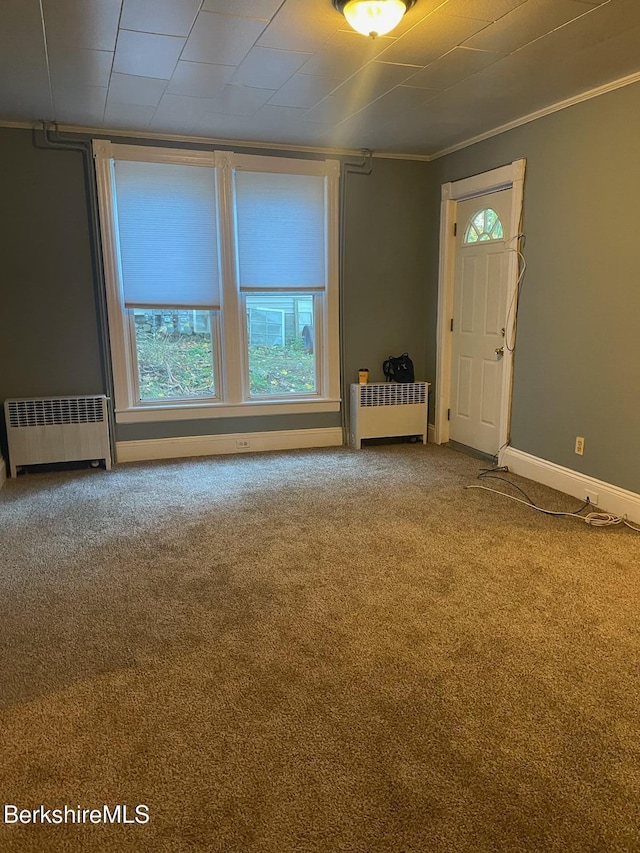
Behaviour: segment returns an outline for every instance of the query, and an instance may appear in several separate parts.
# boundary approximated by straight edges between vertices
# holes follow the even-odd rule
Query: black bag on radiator
[[[414,366],[412,361],[406,352],[398,357],[389,357],[383,364],[383,371],[387,381],[406,382],[414,382]]]

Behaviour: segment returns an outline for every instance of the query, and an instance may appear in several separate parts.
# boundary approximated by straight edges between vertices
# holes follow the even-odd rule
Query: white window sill
[[[340,399],[335,399],[283,401],[253,401],[235,405],[220,403],[214,404],[183,403],[179,404],[150,405],[116,411],[116,423],[132,423],[202,419],[246,417],[266,415],[290,415],[340,411]]]

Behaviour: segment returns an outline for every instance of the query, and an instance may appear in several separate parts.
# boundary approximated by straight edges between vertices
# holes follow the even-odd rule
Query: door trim
[[[436,368],[435,427],[434,443],[443,444],[449,440],[449,424],[447,413],[450,407],[452,339],[450,325],[453,312],[456,245],[454,230],[458,202],[470,198],[505,189],[512,189],[512,210],[509,234],[519,234],[523,202],[523,190],[526,160],[520,159],[502,167],[454,182],[444,183],[441,188],[440,242],[439,262]],[[500,449],[507,444],[509,435],[513,370],[513,353],[505,348],[501,395],[502,404],[498,431]],[[507,294],[505,311],[508,313],[511,306],[517,308],[518,255],[510,251],[507,264]]]

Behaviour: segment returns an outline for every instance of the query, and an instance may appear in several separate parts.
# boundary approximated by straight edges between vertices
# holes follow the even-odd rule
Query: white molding
[[[599,494],[598,509],[621,516],[625,516],[632,522],[640,523],[640,495],[538,457],[529,454],[508,446],[499,456],[499,465],[507,465],[511,472],[570,495],[582,501],[587,491]]]
[[[232,405],[219,404],[205,405],[188,404],[171,406],[152,406],[116,411],[116,423],[162,422],[171,421],[247,417],[254,417],[264,415],[285,415],[340,411],[340,398],[332,400],[307,400],[280,402],[258,401]]]
[[[523,201],[523,190],[526,161],[521,159],[501,167],[454,182],[441,185],[440,246],[438,284],[435,420],[435,443],[442,444],[449,440],[449,422],[446,414],[450,406],[451,384],[451,359],[452,341],[450,324],[453,312],[456,242],[453,229],[459,201],[504,189],[512,189],[512,201],[510,231],[513,240],[519,232]],[[502,384],[502,400],[500,420],[498,427],[498,446],[504,446],[508,441],[510,421],[513,369],[513,353],[505,348]],[[512,251],[508,257],[507,280],[507,293],[504,323],[505,329],[510,310],[515,315],[517,305],[518,255]]]
[[[94,150],[97,155],[110,157],[123,161],[148,162],[199,166],[213,168],[215,164],[214,152],[210,151],[144,146],[109,142],[109,149],[101,150],[101,146],[105,144],[105,140],[93,140]]]
[[[3,457],[0,455],[0,489],[3,487],[7,479],[6,474],[6,465]]]
[[[297,158],[286,158],[282,157],[274,158],[268,155],[246,154],[231,152],[230,165],[238,171],[249,171],[300,175],[301,174],[324,177],[329,173],[327,163],[337,161],[315,160],[301,160]],[[331,167],[332,174],[335,167]]]
[[[510,188],[513,182],[521,173],[521,168],[518,164],[524,161],[513,161],[515,162],[485,172],[442,185],[442,199],[464,200],[488,193]]]
[[[110,159],[112,156],[112,144],[110,140],[96,139],[92,139],[92,150],[94,158],[105,159]]]
[[[118,463],[239,453],[343,446],[343,435],[341,427],[320,429],[274,431],[217,435],[195,436],[117,442],[116,449]],[[237,442],[250,442],[248,447],[239,447]]]

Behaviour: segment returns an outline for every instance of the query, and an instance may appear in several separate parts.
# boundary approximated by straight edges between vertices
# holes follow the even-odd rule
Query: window
[[[488,208],[481,210],[474,214],[466,229],[464,239],[464,244],[471,244],[482,241],[497,240],[502,240],[504,236],[503,227],[500,219],[495,210]]]
[[[337,258],[338,162],[321,161],[129,146],[94,140],[102,230],[117,418],[118,422],[254,414],[258,405],[261,414],[339,410]]]

